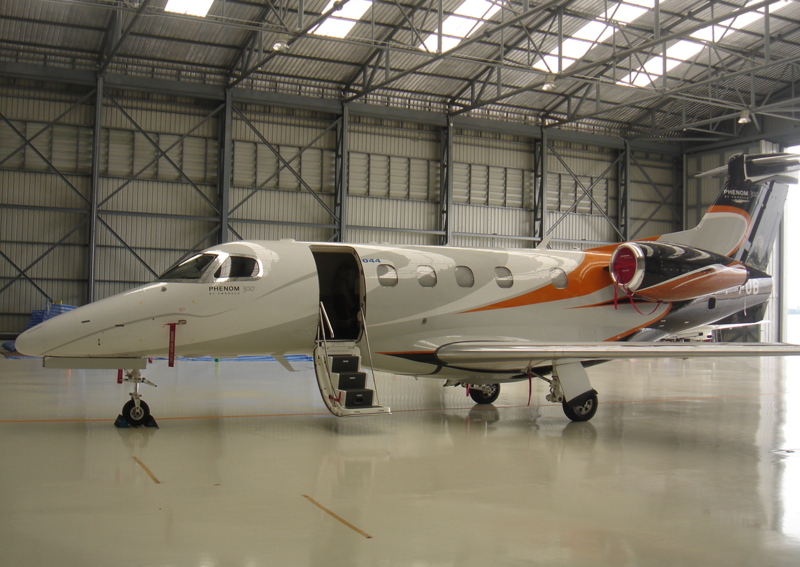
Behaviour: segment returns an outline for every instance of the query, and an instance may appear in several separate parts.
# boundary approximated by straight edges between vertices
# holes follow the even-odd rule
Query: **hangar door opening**
[[[787,342],[800,345],[800,262],[790,261],[800,253],[800,225],[797,221],[800,216],[800,186],[792,186],[788,193],[784,214],[784,264],[785,269],[784,282],[785,303],[787,310],[785,326],[785,337]],[[800,145],[785,149],[789,153],[800,154]]]
[[[329,329],[323,329],[325,339],[356,341],[360,339],[363,324],[361,314],[365,308],[365,283],[360,259],[356,251],[352,248],[336,246],[314,246],[311,250],[317,266],[320,292],[320,299],[334,335],[330,336]]]

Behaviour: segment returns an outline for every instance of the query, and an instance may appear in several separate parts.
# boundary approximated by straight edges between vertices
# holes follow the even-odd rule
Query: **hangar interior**
[[[80,306],[144,284],[207,246],[251,239],[519,248],[586,249],[695,227],[719,190],[719,180],[695,175],[725,164],[732,154],[776,152],[800,142],[796,88],[800,77],[800,6],[795,1],[597,0],[213,0],[206,15],[180,13],[163,0],[7,0],[0,5],[0,339],[12,339],[25,328],[32,312],[54,302]],[[790,565],[800,552],[800,503],[789,483],[798,433],[790,414],[792,361],[760,359],[744,362],[612,362],[597,369],[607,400],[595,422],[570,426],[547,406],[527,405],[525,388],[509,389],[488,414],[434,383],[381,375],[379,379],[398,414],[343,423],[326,414],[303,362],[300,379],[275,363],[179,363],[179,370],[152,365],[164,386],[157,391],[162,431],[112,431],[111,378],[99,371],[42,371],[34,361],[0,360],[3,449],[17,464],[3,474],[2,542],[21,566],[58,558],[67,564],[105,564],[142,551],[132,543],[88,544],[93,529],[106,541],[116,514],[145,521],[157,545],[143,556],[143,564],[190,565],[335,564]],[[779,340],[785,336],[784,249],[778,241],[771,264],[777,287],[763,324],[718,332],[727,341]],[[379,532],[367,539],[301,500],[300,492]],[[170,468],[163,486],[143,475],[149,458]],[[200,517],[207,513],[231,522],[217,534]],[[250,492],[266,506],[247,503]]]

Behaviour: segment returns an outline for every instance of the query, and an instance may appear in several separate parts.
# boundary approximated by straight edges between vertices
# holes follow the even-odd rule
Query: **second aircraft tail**
[[[766,268],[780,224],[789,184],[798,184],[797,176],[790,173],[800,168],[800,155],[780,154],[737,155],[732,157],[727,165],[701,174],[701,177],[727,175],[721,191],[698,225],[693,229],[661,235],[657,240],[663,242],[681,244],[733,258],[762,271]]]

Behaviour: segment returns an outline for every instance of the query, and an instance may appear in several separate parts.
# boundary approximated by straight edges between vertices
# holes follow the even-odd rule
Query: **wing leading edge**
[[[445,344],[437,349],[436,356],[441,363],[447,366],[464,366],[490,364],[512,364],[516,362],[525,367],[534,361],[571,359],[590,360],[601,360],[647,358],[682,358],[748,356],[800,356],[800,345],[777,343],[703,343],[694,345],[665,343],[633,343],[629,342],[611,343],[559,343],[549,344],[490,341],[470,341]]]

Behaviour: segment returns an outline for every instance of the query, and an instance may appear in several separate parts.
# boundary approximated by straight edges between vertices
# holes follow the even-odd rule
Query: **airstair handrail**
[[[361,317],[364,331],[364,336],[366,341],[367,351],[369,358],[375,396],[375,404],[380,406],[380,400],[378,390],[373,358],[372,351],[370,344],[365,314],[363,307],[362,305],[360,308]]]
[[[335,338],[334,332],[325,308],[323,302],[319,302],[320,309],[320,313],[321,323],[324,322],[326,327],[329,331],[331,339]],[[323,341],[324,339],[324,331],[323,333]]]

